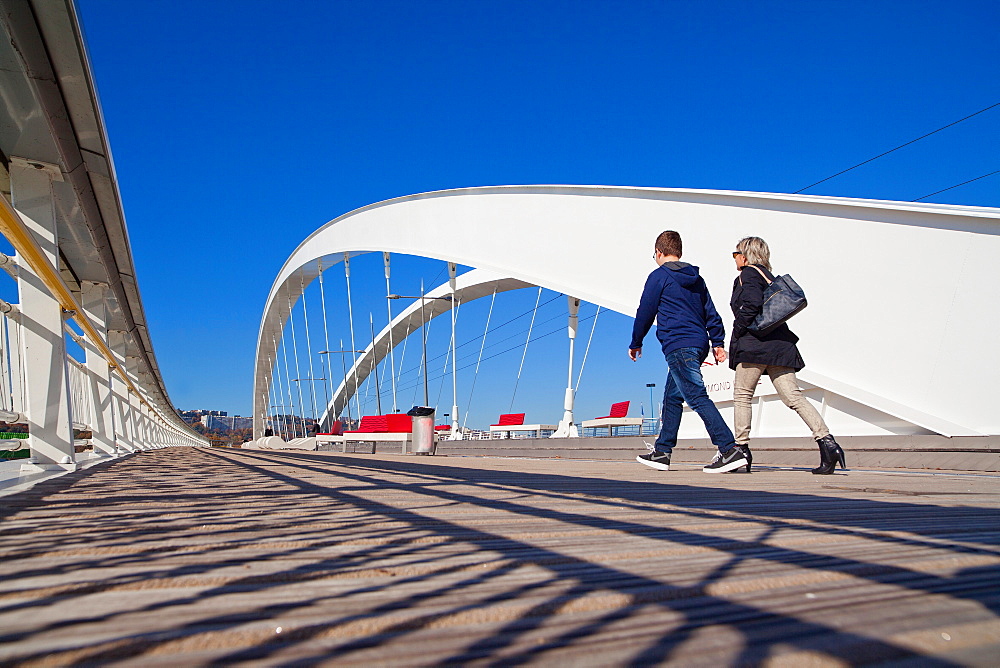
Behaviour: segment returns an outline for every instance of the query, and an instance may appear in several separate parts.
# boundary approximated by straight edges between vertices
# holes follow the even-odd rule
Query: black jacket
[[[763,337],[758,337],[749,332],[747,328],[760,312],[763,301],[763,293],[768,284],[755,267],[748,265],[741,270],[740,275],[734,282],[732,297],[730,303],[735,318],[729,352],[730,367],[734,369],[740,362],[790,367],[796,371],[802,369],[805,365],[797,348],[798,337],[784,323]],[[764,268],[759,267],[771,281],[775,277]]]

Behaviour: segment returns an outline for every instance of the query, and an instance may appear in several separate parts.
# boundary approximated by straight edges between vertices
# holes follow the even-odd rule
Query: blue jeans
[[[701,364],[705,357],[703,350],[696,347],[688,347],[676,350],[666,355],[668,371],[665,387],[662,411],[662,425],[660,434],[655,443],[655,451],[670,454],[675,447],[685,401],[703,420],[713,444],[725,455],[735,444],[734,435],[707,394],[701,372]]]

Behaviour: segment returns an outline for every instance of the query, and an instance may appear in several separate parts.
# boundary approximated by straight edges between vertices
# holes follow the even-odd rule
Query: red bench
[[[498,423],[490,426],[506,426],[523,425],[524,421],[525,413],[520,413],[518,414],[504,414],[500,415]]]
[[[584,421],[580,424],[584,428],[600,428],[607,427],[609,436],[613,435],[614,428],[625,426],[633,427],[642,425],[643,418],[627,418],[630,401],[625,401],[612,404],[609,415],[591,420]]]
[[[600,417],[594,419],[619,418],[623,418],[627,416],[630,403],[630,401],[621,402],[612,404],[609,415]]]
[[[401,443],[403,453],[407,453],[407,444],[412,438],[412,418],[405,414],[395,413],[385,415],[363,416],[357,430],[344,431],[342,436],[344,449],[346,453],[348,442],[367,442],[372,444],[372,452],[374,455],[376,443],[392,441]]]
[[[516,431],[527,432],[535,432],[535,437],[541,437],[543,431],[555,431],[557,425],[529,424],[524,424],[525,413],[520,413],[516,414],[501,414],[498,423],[490,426],[490,430],[494,438],[510,437],[511,433]]]
[[[410,416],[398,413],[394,414],[367,416],[363,416],[357,430],[344,431],[344,435],[351,434],[392,433],[412,433],[412,420]]]
[[[326,432],[320,432],[315,435],[317,436],[337,436],[342,435],[343,431],[344,423],[340,420],[336,420],[331,424],[330,431]]]

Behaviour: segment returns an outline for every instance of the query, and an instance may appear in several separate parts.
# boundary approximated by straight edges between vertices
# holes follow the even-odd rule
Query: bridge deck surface
[[[689,464],[664,473],[626,462],[275,452],[177,448],[143,453],[47,482],[3,500],[0,546],[4,575],[0,585],[0,663],[188,665],[214,662],[266,664],[329,662],[339,665],[540,664],[609,665],[674,662],[686,665],[996,664],[1000,659],[1000,479],[994,476],[860,471],[820,478],[798,470],[762,470],[751,475],[705,475]]]

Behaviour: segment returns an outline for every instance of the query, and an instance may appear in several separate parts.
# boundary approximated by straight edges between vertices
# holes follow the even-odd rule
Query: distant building
[[[252,428],[253,424],[253,417],[232,416],[207,414],[201,417],[201,422],[208,431],[226,431],[240,429]]]
[[[199,409],[193,410],[177,410],[182,419],[189,424],[202,423],[208,430],[219,429],[223,429],[242,428],[242,426],[233,427],[229,426],[210,426],[209,419],[229,419],[228,422],[221,423],[229,425],[234,424],[242,425],[242,422],[233,422],[234,419],[241,420],[250,420],[252,423],[252,418],[243,418],[236,416],[228,418],[228,412]]]

